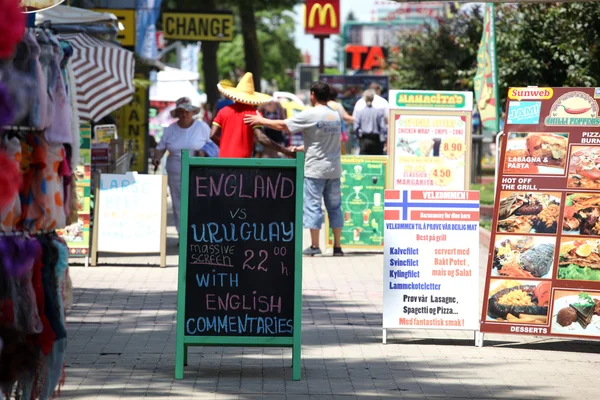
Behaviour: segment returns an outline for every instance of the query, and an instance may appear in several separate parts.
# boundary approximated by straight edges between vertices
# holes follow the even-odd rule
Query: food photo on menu
[[[568,193],[565,199],[565,205],[564,210],[562,231],[563,235],[575,235],[600,236],[600,194],[588,193]]]
[[[43,10],[61,4],[65,0],[21,0],[21,7],[25,9],[26,11],[30,12],[34,11]]]
[[[550,301],[551,287],[551,282],[547,281],[513,280],[503,280],[491,279],[488,296],[487,311],[487,321],[504,323],[525,324],[546,325],[548,322],[548,306]]]
[[[568,133],[552,133],[534,132],[532,133],[509,133],[508,137],[504,168],[503,172],[506,174],[532,174],[555,175],[563,175],[565,171],[568,147]]]
[[[557,231],[557,222],[560,212],[560,202],[561,194],[550,192],[537,192],[533,193],[504,191],[500,193],[500,197],[497,232],[520,233],[540,233],[555,234]]]
[[[594,281],[600,281],[600,239],[582,238],[572,238],[562,237],[561,242],[559,256],[559,262],[558,279],[571,280]]]
[[[555,249],[555,238],[546,236],[517,236],[497,235],[494,250],[494,256],[492,268],[492,276],[499,276],[515,278],[538,278],[547,279],[552,277]]]
[[[551,330],[551,334],[589,336],[596,336],[600,335],[600,293],[593,291],[587,291],[560,290],[556,289],[554,293],[553,313],[552,317]]]
[[[573,146],[571,150],[571,154],[569,162],[569,167],[567,184],[567,188],[600,189],[600,146]]]

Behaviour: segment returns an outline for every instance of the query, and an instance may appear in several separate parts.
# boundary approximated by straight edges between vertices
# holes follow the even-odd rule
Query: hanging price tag
[[[434,168],[430,170],[429,176],[435,185],[442,187],[448,186],[453,180],[454,174],[452,169],[445,165],[441,165]]]
[[[453,137],[449,137],[451,138],[446,138],[442,140],[440,151],[441,155],[447,159],[454,160],[459,158],[465,153],[466,149],[466,144],[459,138]]]

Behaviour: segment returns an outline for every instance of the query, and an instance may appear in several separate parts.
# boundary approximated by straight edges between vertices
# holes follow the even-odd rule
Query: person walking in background
[[[364,94],[363,99],[365,102],[366,107],[360,110],[356,113],[354,126],[355,132],[358,138],[360,146],[360,155],[384,155],[384,144],[387,139],[387,125],[384,108],[375,108],[373,104],[376,93],[372,90],[367,90]]]
[[[372,106],[377,109],[383,109],[385,114],[386,121],[387,121],[389,112],[389,104],[387,100],[381,97],[382,89],[379,84],[374,82],[369,86],[368,90],[374,90],[374,98]],[[353,115],[356,119],[356,114],[362,109],[366,108],[366,103],[364,99],[364,93],[362,98],[355,104]]]
[[[185,97],[177,100],[175,109],[171,112],[171,116],[179,119],[164,130],[164,133],[154,152],[153,161],[155,168],[160,164],[162,158],[166,151],[169,152],[166,165],[169,190],[172,201],[172,206],[175,219],[175,224],[178,234],[180,230],[180,205],[181,183],[181,168],[182,150],[194,150],[198,156],[207,156],[207,149],[210,153],[215,145],[211,142],[210,135],[210,128],[205,122],[194,119],[194,116],[200,112],[200,108],[193,106],[189,98]]]
[[[255,91],[252,73],[246,73],[236,87],[223,81],[218,84],[219,91],[226,97],[234,101],[234,103],[224,107],[219,111],[214,119],[210,137],[220,148],[219,157],[226,158],[248,158],[252,157],[255,139],[266,148],[272,149],[290,157],[295,157],[294,153],[285,147],[273,141],[262,131],[261,126],[249,126],[244,123],[244,117],[248,115],[254,115],[257,111],[255,107],[272,101],[272,97]]]
[[[266,119],[273,120],[280,120],[285,119],[286,115],[285,111],[279,101],[271,100],[270,102],[266,103],[259,107],[259,111]],[[284,147],[288,147],[288,141],[286,137],[286,133],[282,131],[269,128],[265,126],[263,129],[265,134],[274,142]],[[278,152],[268,148],[263,148],[261,156],[263,158],[279,158],[279,154]]]
[[[292,150],[305,152],[304,209],[303,223],[305,228],[310,229],[311,237],[311,246],[305,249],[303,254],[310,256],[322,254],[319,245],[319,236],[323,221],[322,204],[324,200],[334,237],[334,256],[343,256],[340,239],[343,225],[343,218],[341,208],[341,119],[339,113],[327,105],[329,100],[330,88],[328,84],[319,81],[312,84],[310,95],[310,100],[313,107],[303,111],[290,119],[280,120],[268,120],[257,113],[253,115],[248,114],[244,120],[249,126],[262,126],[293,133],[302,132],[304,145]]]
[[[349,139],[348,132],[346,124],[354,124],[354,117],[348,114],[343,105],[337,102],[338,95],[338,91],[334,88],[330,86],[331,92],[327,104],[328,106],[337,111],[340,115],[342,123],[342,133],[341,140],[342,142],[341,147],[342,155],[346,154],[346,148],[345,143],[347,143]]]

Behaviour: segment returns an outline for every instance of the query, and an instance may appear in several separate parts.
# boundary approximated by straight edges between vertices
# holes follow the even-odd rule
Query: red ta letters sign
[[[387,49],[377,46],[347,45],[345,49],[346,53],[346,68],[353,70],[371,70],[374,68],[380,68],[384,66],[385,61],[387,54]]]
[[[306,34],[311,34],[321,36],[336,34],[340,34],[340,0],[306,0],[305,7],[304,25]]]

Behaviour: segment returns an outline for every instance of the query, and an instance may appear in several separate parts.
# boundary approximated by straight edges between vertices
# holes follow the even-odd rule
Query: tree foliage
[[[503,5],[496,7],[496,33],[501,104],[504,103],[508,87],[533,85],[542,86],[600,86],[600,20],[598,16],[600,8],[596,2],[584,3],[562,3]],[[390,57],[388,68],[392,81],[392,87],[407,89],[442,90],[471,90],[476,69],[476,56],[481,38],[483,10],[476,6],[459,14],[454,18],[440,21],[437,27],[427,27],[419,32],[399,35],[399,52]]]
[[[300,50],[295,46],[294,35],[294,20],[291,14],[280,9],[276,10],[256,12],[256,16],[258,39],[262,62],[262,77],[269,82],[274,82],[280,90],[294,91],[294,79],[285,72],[295,69],[297,63],[301,62],[302,58]],[[218,54],[219,75],[224,77],[235,81],[237,71],[244,69],[245,65],[244,38],[242,33],[238,31],[233,42],[221,44]]]

